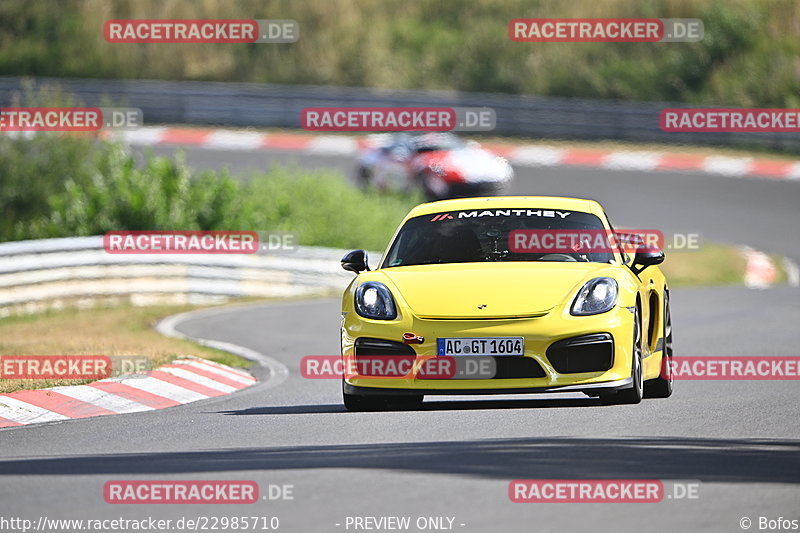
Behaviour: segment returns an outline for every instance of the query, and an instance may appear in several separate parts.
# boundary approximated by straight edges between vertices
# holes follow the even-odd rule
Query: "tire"
[[[345,408],[349,411],[358,412],[377,411],[400,410],[411,410],[419,408],[422,404],[423,400],[423,396],[372,396],[354,395],[343,392],[343,400]]]
[[[356,177],[357,185],[362,189],[366,189],[371,186],[372,176],[371,171],[367,167],[359,166],[356,173]]]
[[[417,175],[416,180],[422,190],[427,201],[436,201],[449,198],[451,194],[449,186],[437,191],[431,186],[432,180],[440,179],[426,172],[422,172]]]
[[[505,196],[511,193],[511,182],[504,182],[497,187],[488,195],[493,196]]]
[[[637,306],[634,316],[634,332],[632,346],[632,364],[631,375],[633,383],[631,387],[603,397],[601,397],[609,403],[616,404],[637,404],[641,402],[644,394],[643,367],[643,356],[641,332],[641,325],[640,312]]]
[[[662,360],[661,372],[657,378],[650,380],[645,383],[645,398],[667,398],[672,395],[674,378],[673,374],[674,370],[671,364],[673,356],[673,341],[672,334],[671,315],[669,301],[669,293],[665,290],[664,297],[664,318]]]

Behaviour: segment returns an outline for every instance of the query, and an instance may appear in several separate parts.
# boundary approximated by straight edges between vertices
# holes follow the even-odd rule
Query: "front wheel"
[[[358,186],[363,189],[366,189],[370,187],[372,183],[372,173],[370,169],[364,166],[358,166],[356,173],[356,181]]]
[[[643,365],[643,355],[640,320],[640,312],[637,306],[634,316],[634,330],[632,346],[632,367],[631,371],[632,385],[630,388],[621,390],[613,394],[603,397],[607,402],[615,404],[637,404],[641,402],[644,394]]]
[[[672,364],[673,358],[673,344],[671,318],[669,299],[669,293],[665,291],[664,298],[664,316],[663,339],[661,370],[660,375],[656,378],[646,382],[645,393],[645,398],[667,398],[671,396],[673,391],[674,369]]]

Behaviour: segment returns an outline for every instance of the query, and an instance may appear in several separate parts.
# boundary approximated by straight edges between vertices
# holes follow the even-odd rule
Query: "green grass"
[[[723,285],[739,285],[743,284],[746,262],[738,249],[732,246],[714,243],[704,243],[698,250],[669,252],[661,266],[670,287],[712,286]]]

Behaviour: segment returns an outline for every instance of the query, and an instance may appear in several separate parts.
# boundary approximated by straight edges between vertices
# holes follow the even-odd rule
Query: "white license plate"
[[[488,337],[484,338],[437,338],[437,356],[460,356],[464,355],[493,356],[520,356],[524,355],[524,337]]]

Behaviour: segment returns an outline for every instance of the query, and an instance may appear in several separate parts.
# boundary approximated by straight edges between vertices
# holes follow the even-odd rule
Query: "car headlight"
[[[572,305],[570,312],[573,315],[579,316],[592,315],[606,312],[612,309],[616,303],[618,292],[618,287],[617,283],[614,279],[606,277],[600,277],[588,281],[578,292]]]
[[[372,319],[385,320],[391,320],[397,317],[397,313],[393,298],[389,290],[384,284],[377,282],[365,282],[356,289],[355,298],[355,307],[358,314],[363,317]]]

